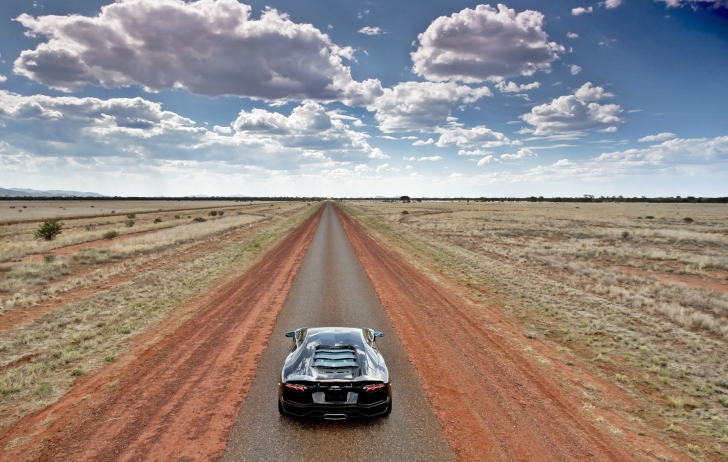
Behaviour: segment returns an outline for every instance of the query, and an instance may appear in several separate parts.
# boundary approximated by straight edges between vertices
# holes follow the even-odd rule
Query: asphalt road
[[[444,438],[439,423],[430,408],[418,377],[411,366],[399,341],[330,204],[326,204],[321,221],[273,331],[270,341],[230,437],[223,461],[330,460],[390,461],[394,460],[441,461],[456,460],[455,455]],[[368,327],[383,331],[386,336],[376,342],[387,363],[393,386],[393,413],[388,417],[361,421],[333,422],[302,420],[280,416],[277,410],[277,388],[283,361],[290,350],[291,339],[283,337],[285,332],[301,327],[344,326]]]

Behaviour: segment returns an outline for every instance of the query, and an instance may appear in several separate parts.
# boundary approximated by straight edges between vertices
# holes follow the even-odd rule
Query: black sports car
[[[302,328],[285,334],[293,339],[293,346],[284,363],[279,384],[278,405],[281,414],[288,415],[316,417],[331,420],[342,420],[355,417],[371,417],[390,414],[392,409],[392,397],[388,369],[375,344],[376,338],[383,337],[384,333],[365,328],[323,327],[319,328]]]

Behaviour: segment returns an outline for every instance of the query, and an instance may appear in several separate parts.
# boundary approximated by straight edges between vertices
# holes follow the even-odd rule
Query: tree
[[[405,195],[406,196],[401,196],[400,199],[403,202],[409,203],[410,201],[410,197]]]
[[[38,238],[42,238],[46,240],[51,240],[62,232],[62,227],[63,225],[59,218],[52,218],[44,221],[35,232],[35,236]]]

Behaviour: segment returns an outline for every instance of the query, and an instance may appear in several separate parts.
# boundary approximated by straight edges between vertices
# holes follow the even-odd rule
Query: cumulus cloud
[[[366,35],[381,35],[385,33],[386,32],[382,29],[378,27],[371,27],[367,26],[360,29],[358,32],[359,33]]]
[[[7,77],[4,76],[0,74],[0,83],[5,83],[3,82],[7,81]]]
[[[163,159],[176,160],[220,161],[232,164],[264,166],[273,169],[295,169],[304,164],[329,160],[344,161],[364,161],[368,159],[387,157],[380,150],[369,146],[367,134],[354,131],[340,119],[333,119],[319,103],[307,102],[293,109],[289,116],[260,109],[244,111],[228,126],[217,126],[210,130],[199,126],[192,120],[162,109],[161,105],[141,98],[121,98],[106,100],[92,98],[54,97],[42,95],[26,96],[0,91],[0,138],[15,149],[35,153],[41,156],[62,156],[74,158],[114,157],[138,159],[142,163]]]
[[[624,151],[605,153],[594,159],[595,162],[619,164],[622,168],[651,166],[697,164],[704,163],[708,161],[728,161],[728,135],[711,139],[706,138],[690,139],[673,139],[642,149],[631,149]]]
[[[568,38],[575,39],[579,37],[578,33],[568,32],[567,35]]]
[[[476,165],[481,166],[488,164],[495,163],[500,163],[500,160],[495,157],[492,155],[487,155],[478,161]]]
[[[585,8],[583,7],[572,8],[572,15],[577,16],[584,14],[593,12],[593,7],[590,6]]]
[[[725,0],[655,0],[664,2],[669,7],[682,7],[687,5],[702,6],[708,6],[717,8],[722,7],[728,7],[728,2]]]
[[[540,87],[540,82],[535,82],[528,84],[518,85],[511,81],[507,82],[505,81],[501,81],[496,84],[496,86],[501,92],[508,93],[517,93],[530,90],[535,89]]]
[[[557,53],[565,51],[564,47],[548,40],[548,36],[542,29],[544,15],[539,12],[528,10],[518,13],[499,3],[497,10],[489,5],[479,5],[474,9],[467,8],[448,17],[442,16],[431,23],[427,30],[418,36],[419,47],[412,55],[414,72],[432,81],[462,81],[468,83],[479,83],[489,79],[520,75],[533,75],[537,70],[550,70],[550,63],[559,58]]]
[[[580,66],[576,65],[570,65],[570,71],[572,75],[576,75],[580,73],[582,70],[582,68]]]
[[[648,142],[663,141],[675,138],[677,136],[673,133],[668,132],[664,132],[656,135],[651,135],[640,138],[636,141],[641,142]]]
[[[376,167],[375,171],[378,172],[397,172],[400,170],[386,163],[380,165]]]
[[[440,137],[436,143],[437,147],[445,147],[453,145],[466,148],[473,147],[487,148],[511,144],[511,141],[503,134],[492,130],[484,126],[477,126],[472,128],[454,127],[437,128],[436,132],[440,134]]]
[[[435,140],[432,138],[430,138],[426,141],[422,140],[418,140],[412,143],[413,146],[421,146],[433,144],[435,143]]]
[[[446,122],[452,109],[463,103],[468,104],[473,103],[483,97],[492,96],[491,92],[487,87],[475,88],[460,85],[450,82],[445,83],[423,82],[403,82],[390,89],[384,89],[383,94],[366,108],[376,111],[374,116],[379,123],[379,128],[385,132],[391,132],[415,130],[429,130]]]
[[[33,50],[24,50],[15,62],[15,72],[47,86],[66,91],[76,91],[88,84],[112,88],[137,84],[152,92],[172,88],[184,88],[194,93],[211,96],[236,95],[272,100],[281,99],[302,99],[332,100],[356,97],[357,93],[377,85],[375,81],[362,88],[362,83],[352,81],[349,68],[343,65],[343,59],[353,59],[353,48],[334,45],[328,36],[309,24],[297,24],[274,9],[266,9],[259,20],[250,19],[251,7],[234,0],[201,0],[193,2],[178,0],[121,0],[103,7],[96,18],[77,15],[33,17],[24,13],[16,19],[28,30],[28,34],[48,38]]]
[[[575,96],[581,100],[589,102],[594,101],[599,101],[608,98],[612,98],[614,95],[605,91],[602,87],[598,87],[593,86],[591,82],[587,82],[575,92]]]
[[[467,150],[462,149],[458,151],[458,155],[461,156],[487,156],[492,154],[494,154],[490,151],[479,149],[477,149]]]
[[[505,154],[501,155],[501,159],[517,159],[532,158],[537,157],[536,153],[527,148],[523,148],[518,150],[516,154]]]
[[[593,102],[614,96],[600,87],[595,87],[590,83],[586,83],[576,91],[574,95],[561,96],[548,103],[533,107],[531,112],[520,116],[521,119],[535,127],[533,134],[539,136],[561,134],[573,135],[574,133],[589,129],[607,129],[624,121],[617,115],[622,112],[621,106],[614,104],[601,104]]]
[[[621,5],[622,1],[623,0],[606,0],[604,3],[604,4],[607,9],[611,9],[616,8]]]

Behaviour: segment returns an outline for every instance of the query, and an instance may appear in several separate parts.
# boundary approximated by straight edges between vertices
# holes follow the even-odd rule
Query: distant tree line
[[[72,196],[0,196],[0,200],[11,201],[47,201],[51,200],[56,201],[93,201],[97,202],[112,201],[164,201],[168,202],[193,201],[209,201],[213,200],[218,201],[243,202],[271,201],[290,202],[294,201],[307,202],[326,200],[322,197],[291,197],[287,196],[271,197],[230,197],[220,196],[198,197],[145,197],[141,196],[135,197],[126,196],[100,197]]]

